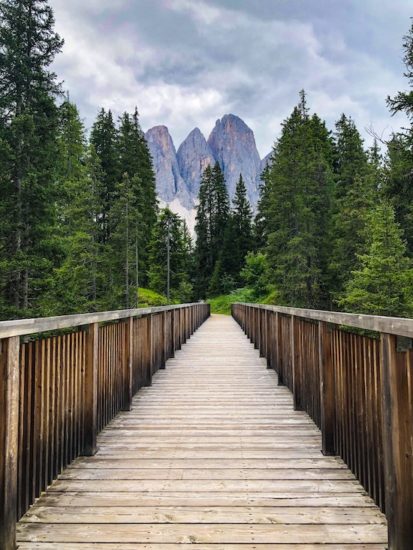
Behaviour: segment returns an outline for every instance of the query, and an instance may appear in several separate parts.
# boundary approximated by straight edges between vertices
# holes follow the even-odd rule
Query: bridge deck
[[[270,370],[233,320],[228,317],[212,316],[154,379],[152,387],[143,389],[135,396],[133,410],[119,415],[99,436],[99,452],[94,457],[77,459],[36,503],[18,525],[18,540],[20,550],[43,549],[75,550],[172,549],[196,545],[203,549],[252,550],[291,548],[352,548],[385,549],[387,537],[385,519],[341,460],[320,455],[320,432],[305,413],[293,411],[291,395],[285,387],[277,387],[276,373]]]

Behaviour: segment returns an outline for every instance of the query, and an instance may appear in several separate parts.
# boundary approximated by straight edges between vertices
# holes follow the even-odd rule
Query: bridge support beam
[[[0,416],[1,420],[0,427],[0,547],[4,550],[14,550],[16,546],[15,539],[17,515],[17,480],[18,446],[19,402],[19,359],[20,337],[12,337],[0,341]]]

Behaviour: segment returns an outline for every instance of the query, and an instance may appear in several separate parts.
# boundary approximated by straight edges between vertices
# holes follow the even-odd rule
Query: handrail
[[[232,306],[233,316],[278,375],[278,384],[287,386],[293,394],[295,410],[305,410],[321,430],[322,453],[326,455],[338,455],[345,461],[373,499],[386,513],[388,524],[389,550],[411,550],[413,546],[413,350],[411,338],[413,334],[413,320],[321,311],[256,304],[238,304]],[[371,337],[367,332],[351,331],[348,327],[378,332],[380,337]]]
[[[165,364],[210,314],[210,305],[203,303],[179,305],[1,322],[0,329],[0,550],[16,550],[16,522],[64,468],[79,456],[91,456],[97,452],[97,434],[121,411],[131,409],[133,395],[142,387],[151,385],[153,374],[159,369],[165,368]],[[48,332],[43,338],[26,341],[20,337]],[[74,329],[68,333],[59,329]]]
[[[189,307],[197,305],[193,303],[145,308],[131,309],[81,314],[77,314],[62,316],[5,321],[0,322],[0,339],[16,336],[22,336],[76,327],[96,323],[100,323],[114,321],[124,319],[131,317],[141,317],[147,315]]]
[[[279,313],[333,324],[343,326],[347,326],[375,332],[384,333],[413,338],[413,319],[396,317],[378,316],[318,310],[299,308],[248,303],[240,303],[234,305],[239,305],[248,306]]]

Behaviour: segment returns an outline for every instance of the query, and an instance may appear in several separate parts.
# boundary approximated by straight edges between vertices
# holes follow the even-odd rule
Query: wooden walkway
[[[20,550],[97,550],[130,550],[134,549],[167,550],[197,546],[201,549],[249,550],[330,548],[385,549],[387,539],[386,520],[342,461],[334,457],[323,457],[320,451],[320,432],[305,413],[293,411],[291,393],[284,387],[278,387],[275,372],[267,369],[266,364],[231,317],[212,316],[154,379],[152,387],[142,389],[134,398],[132,411],[119,414],[99,436],[99,450],[95,457],[77,459],[48,489],[18,524],[18,541]]]

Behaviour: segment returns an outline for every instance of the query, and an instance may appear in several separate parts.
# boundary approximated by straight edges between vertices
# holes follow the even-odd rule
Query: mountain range
[[[162,205],[167,205],[186,220],[192,232],[195,224],[196,207],[202,174],[207,166],[218,162],[223,170],[230,198],[233,198],[237,181],[241,173],[247,189],[247,195],[253,209],[256,209],[259,196],[260,177],[270,156],[260,159],[253,132],[242,119],[229,113],[217,121],[207,140],[198,128],[193,129],[177,150],[166,126],[155,126],[146,132],[146,137],[153,161],[156,178],[158,196]]]

